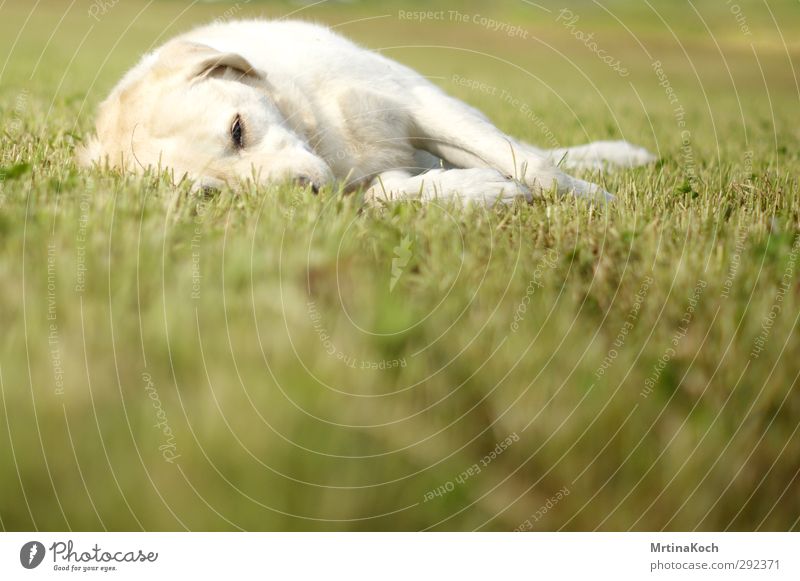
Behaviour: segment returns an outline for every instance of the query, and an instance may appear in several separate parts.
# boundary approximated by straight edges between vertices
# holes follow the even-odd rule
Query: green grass
[[[545,11],[523,3],[460,2],[458,10],[519,24],[530,37],[510,38],[472,23],[400,21],[398,9],[427,8],[428,3],[357,3],[315,7],[301,12],[421,70],[452,93],[485,110],[506,132],[546,145],[548,130],[561,145],[622,136],[660,153],[657,166],[585,178],[601,180],[619,199],[606,209],[559,199],[494,209],[408,203],[364,209],[358,196],[310,195],[284,187],[230,190],[203,199],[157,174],[135,177],[75,168],[74,145],[91,130],[93,108],[144,49],[194,24],[213,18],[236,4],[122,1],[97,23],[86,15],[90,4],[10,2],[0,8],[2,142],[0,228],[0,529],[20,529],[501,530],[800,529],[799,293],[798,86],[800,19],[795,1],[763,2],[740,0],[750,36],[722,2],[658,3],[659,16],[644,2],[575,3],[581,31],[594,32],[601,47],[625,62],[631,76],[621,79]],[[660,60],[685,114],[689,147],[654,69],[651,61]],[[482,81],[519,99],[519,104],[454,83],[453,75]],[[283,15],[297,5],[251,2],[236,15]],[[408,248],[410,256],[393,285],[393,264]]]

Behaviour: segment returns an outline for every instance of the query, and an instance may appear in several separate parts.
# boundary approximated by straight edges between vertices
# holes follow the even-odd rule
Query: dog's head
[[[225,182],[253,178],[261,182],[294,180],[318,186],[331,182],[331,172],[325,161],[313,153],[306,138],[298,128],[301,123],[280,107],[269,80],[240,55],[216,50],[205,45],[184,41],[173,41],[148,57],[123,80],[100,106],[96,127],[97,133],[79,153],[79,161],[86,165],[102,163],[125,170],[140,171],[147,167],[170,168],[178,178],[185,176],[201,186],[215,187]]]

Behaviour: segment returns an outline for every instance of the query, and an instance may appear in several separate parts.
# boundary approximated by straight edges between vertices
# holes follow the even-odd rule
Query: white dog
[[[654,160],[649,152],[624,142],[600,142],[573,148],[544,151],[503,134],[482,113],[451,97],[411,69],[354,44],[323,27],[298,21],[239,21],[205,26],[174,39],[146,56],[124,77],[100,107],[96,134],[79,155],[84,164],[103,163],[126,170],[140,171],[149,166],[167,168],[207,189],[249,178],[261,182],[292,180],[314,189],[337,182],[349,190],[365,187],[367,198],[449,198],[490,202],[537,195],[554,187],[559,193],[601,199],[611,196],[598,186],[563,174],[554,162],[566,167],[636,166]]]

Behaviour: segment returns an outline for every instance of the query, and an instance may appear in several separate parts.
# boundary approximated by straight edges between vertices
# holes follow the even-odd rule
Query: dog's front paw
[[[426,173],[421,176],[425,184],[423,190],[423,197],[448,198],[456,199],[464,203],[476,203],[490,205],[498,203],[511,203],[516,199],[523,198],[530,202],[532,198],[532,193],[526,185],[493,169],[479,168],[470,169],[436,170]]]
[[[433,170],[414,176],[402,171],[387,172],[378,177],[364,195],[367,200],[383,200],[418,199],[427,201],[453,199],[465,203],[476,203],[490,205],[498,203],[509,203],[518,198],[532,199],[532,193],[527,186],[492,169],[480,168],[467,169]]]
[[[571,178],[571,182],[568,187],[569,191],[576,197],[592,202],[609,203],[615,201],[615,196],[605,190],[600,186],[596,184],[575,178]]]
[[[458,184],[451,184],[452,189],[457,197],[466,202],[471,201],[493,205],[497,203],[509,204],[518,199],[523,198],[527,201],[531,201],[533,196],[531,190],[523,183],[510,177],[505,176],[496,170],[488,169],[468,169],[459,171],[459,179],[465,180]]]

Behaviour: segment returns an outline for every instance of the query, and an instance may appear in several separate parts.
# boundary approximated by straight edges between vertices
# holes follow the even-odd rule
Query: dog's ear
[[[159,60],[171,69],[179,68],[186,71],[189,80],[203,79],[211,77],[219,77],[232,73],[235,78],[248,77],[262,79],[262,75],[249,61],[239,54],[230,52],[222,52],[204,44],[184,41],[179,41],[165,47],[164,48]]]

